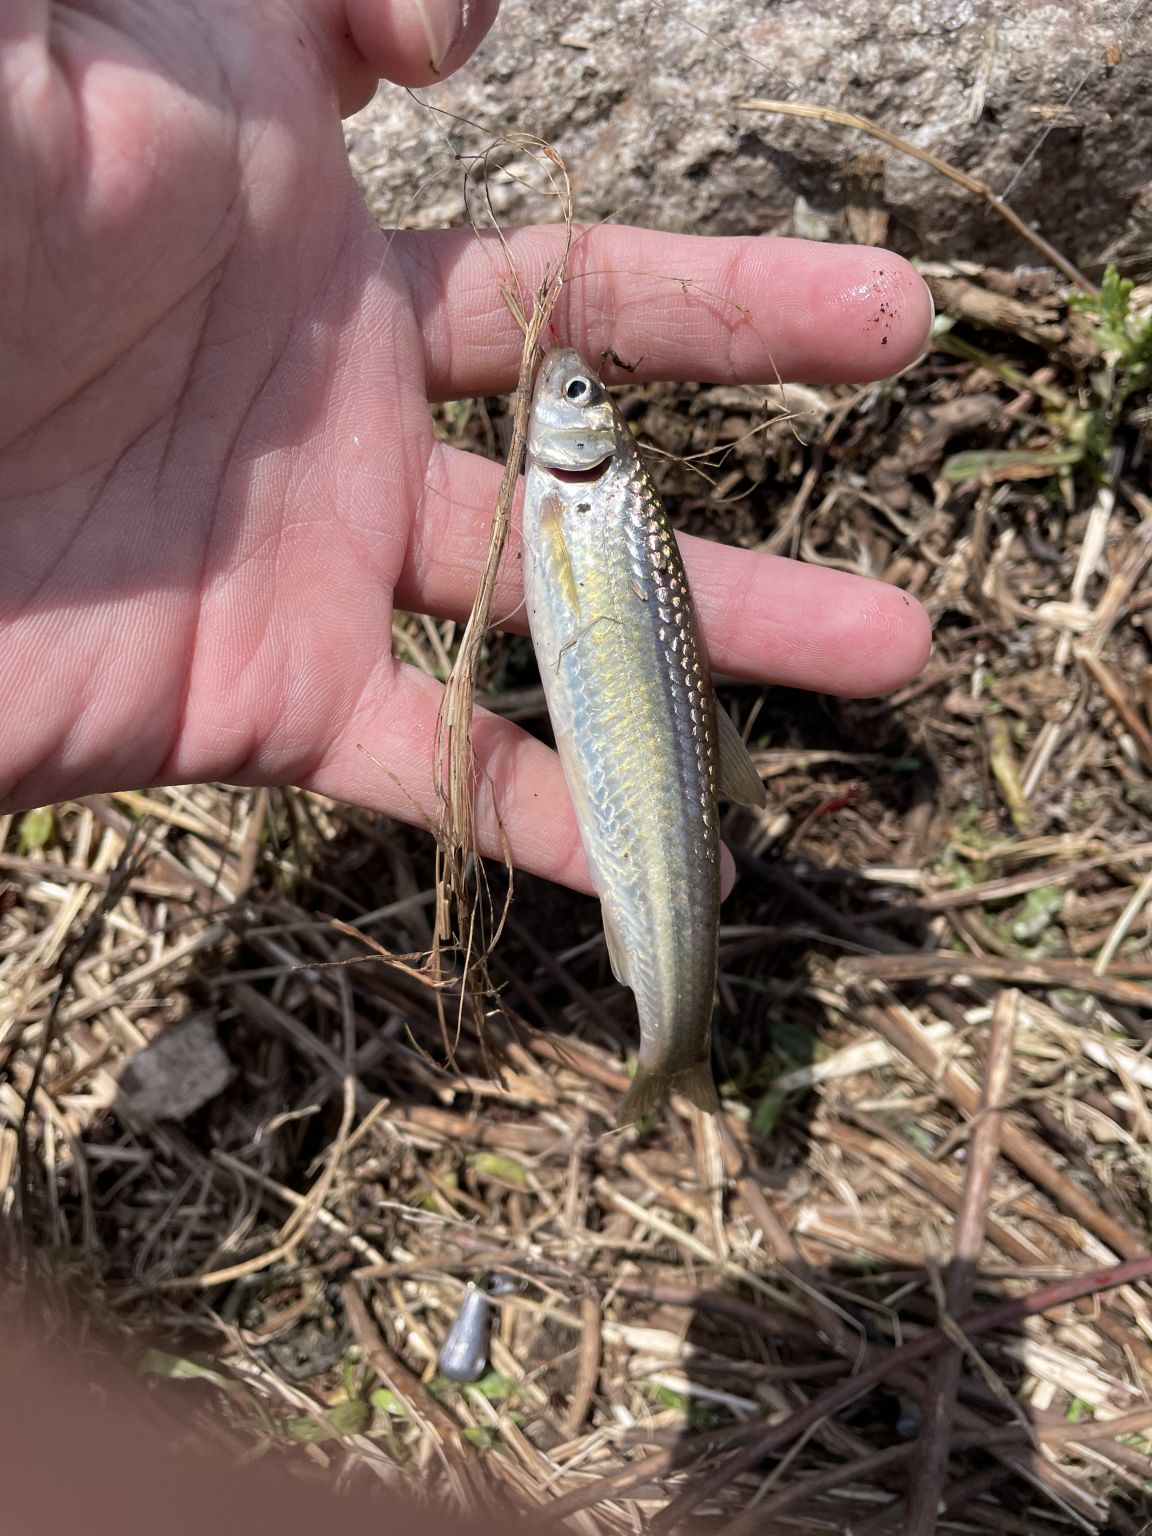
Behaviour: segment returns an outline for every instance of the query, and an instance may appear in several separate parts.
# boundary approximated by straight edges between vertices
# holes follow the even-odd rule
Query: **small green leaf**
[[[470,1426],[462,1430],[463,1437],[475,1445],[483,1449],[490,1450],[495,1446],[495,1436],[493,1431],[485,1426]]]
[[[471,1168],[481,1176],[494,1179],[519,1189],[526,1189],[528,1185],[528,1172],[524,1166],[511,1158],[493,1153],[480,1152],[473,1155],[470,1161]]]
[[[361,1433],[367,1425],[371,1411],[368,1404],[358,1401],[347,1401],[326,1410],[320,1420],[304,1417],[288,1422],[285,1429],[291,1438],[307,1442],[321,1442]]]
[[[366,1426],[370,1418],[370,1406],[362,1400],[352,1399],[329,1408],[325,1416],[340,1435],[358,1435]]]
[[[779,1019],[770,1026],[768,1037],[772,1050],[790,1066],[799,1066],[814,1061],[817,1043],[811,1028]]]
[[[218,1372],[191,1359],[176,1356],[157,1349],[146,1349],[137,1361],[137,1369],[141,1374],[158,1376],[171,1380],[204,1380],[229,1391],[235,1384]]]
[[[929,1156],[934,1150],[935,1142],[930,1132],[914,1120],[910,1120],[903,1127],[904,1134],[910,1143],[918,1150]]]
[[[360,1349],[356,1345],[346,1352],[340,1363],[341,1383],[345,1397],[352,1399],[360,1398],[363,1381],[363,1369]]]
[[[686,1413],[691,1409],[691,1400],[689,1396],[674,1389],[648,1381],[644,1381],[639,1384],[644,1393],[660,1406]]]
[[[409,1417],[407,1405],[392,1389],[385,1387],[378,1387],[370,1395],[370,1403],[376,1408],[393,1416],[402,1417]]]
[[[751,1132],[762,1140],[769,1140],[786,1101],[785,1095],[775,1090],[769,1090],[758,1101],[752,1111],[749,1124]]]
[[[327,1441],[337,1437],[333,1429],[323,1421],[304,1417],[286,1422],[283,1427],[285,1434],[294,1440],[309,1443]]]
[[[55,815],[52,807],[42,807],[27,812],[20,820],[17,837],[18,850],[23,856],[43,849],[51,838],[55,828]]]
[[[1056,469],[1080,464],[1084,456],[1082,450],[1075,448],[1030,451],[1026,450],[977,450],[958,453],[947,458],[942,465],[942,477],[951,483],[984,477],[1012,480],[1047,477]]]
[[[1010,926],[1011,936],[1020,943],[1027,943],[1035,940],[1041,936],[1061,910],[1066,894],[1065,887],[1053,884],[1047,884],[1037,887],[1026,895]]]
[[[496,1371],[490,1371],[482,1378],[471,1384],[473,1389],[477,1391],[490,1400],[499,1401],[509,1396],[515,1389],[515,1383],[506,1378]]]

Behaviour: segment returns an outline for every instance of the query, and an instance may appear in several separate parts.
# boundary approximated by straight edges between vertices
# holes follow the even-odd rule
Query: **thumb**
[[[471,56],[495,20],[500,0],[346,0],[345,12],[351,39],[371,72],[397,84],[410,87],[431,85],[455,71]]]

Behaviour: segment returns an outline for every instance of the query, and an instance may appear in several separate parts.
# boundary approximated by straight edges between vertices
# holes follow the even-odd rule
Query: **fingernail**
[[[467,24],[470,8],[470,0],[413,0],[428,44],[428,57],[430,66],[437,75],[443,73],[445,62]]]
[[[904,374],[920,365],[933,349],[936,312],[934,297],[931,289],[926,280],[921,278],[928,298],[929,316],[929,322],[925,338],[922,346],[914,357],[900,370],[900,374]]]

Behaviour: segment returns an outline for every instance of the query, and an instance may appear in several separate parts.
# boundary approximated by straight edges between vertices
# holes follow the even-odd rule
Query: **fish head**
[[[617,449],[617,411],[605,387],[575,349],[567,348],[550,351],[542,361],[535,388],[528,446],[529,464],[549,471],[561,478],[596,479],[607,468]]]

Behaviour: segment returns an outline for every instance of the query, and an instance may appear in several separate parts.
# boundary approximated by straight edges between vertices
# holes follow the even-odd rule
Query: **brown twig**
[[[1152,974],[1152,968],[1142,962],[1120,963],[1103,977],[1082,961],[1056,957],[1041,961],[944,953],[904,953],[874,956],[854,956],[842,963],[845,969],[861,975],[891,981],[930,980],[964,977],[1018,986],[1074,989],[1111,1001],[1147,1010],[1152,1008],[1152,988],[1138,980],[1127,980],[1121,973],[1138,977]]]
[[[1152,774],[1152,732],[1144,720],[1124,681],[1112,666],[1086,646],[1074,648],[1074,653],[1082,668],[1092,679],[1121,719],[1126,730],[1134,742],[1145,769]]]
[[[1048,1192],[1057,1203],[1112,1250],[1134,1260],[1147,1252],[1147,1245],[1136,1234],[1102,1210],[1093,1199],[1054,1168],[1042,1143],[1010,1118],[1000,1127],[1004,1153],[1033,1181]],[[861,1015],[878,1033],[915,1064],[944,1096],[969,1118],[979,1114],[980,1092],[971,1077],[955,1063],[944,1059],[910,1013],[899,1007],[882,1008],[866,1002],[861,1009]]]
[[[828,1469],[778,1492],[755,1504],[723,1528],[721,1536],[753,1536],[764,1519],[786,1513],[798,1506],[803,1506],[819,1496],[876,1474],[900,1466],[911,1459],[917,1448],[916,1442],[910,1441],[890,1446],[857,1459]],[[974,1430],[955,1436],[956,1449],[976,1448],[987,1442],[986,1430]],[[1008,1433],[1010,1438],[1023,1438],[1024,1431],[1014,1425]]]
[[[581,1329],[579,1338],[576,1381],[563,1422],[564,1434],[574,1439],[584,1425],[594,1396],[601,1363],[602,1343],[600,1302],[596,1295],[589,1293],[582,1297],[580,1305]]]
[[[970,1141],[966,1177],[955,1229],[954,1248],[945,1286],[945,1325],[968,1308],[984,1239],[988,1199],[999,1149],[1010,1078],[1016,1025],[1017,994],[1007,990],[997,998],[992,1018],[978,1120]],[[938,1354],[929,1373],[916,1459],[909,1481],[907,1536],[934,1536],[947,1471],[952,1435],[952,1415],[963,1359],[960,1347]]]
[[[423,1420],[435,1430],[437,1442],[445,1461],[455,1472],[473,1508],[489,1503],[490,1484],[481,1471],[476,1451],[463,1436],[460,1427],[444,1407],[433,1398],[418,1377],[398,1358],[385,1342],[356,1283],[350,1280],[343,1285],[341,1293],[348,1324],[368,1362],[386,1384],[406,1405],[416,1421]]]
[[[836,1122],[814,1127],[815,1134],[830,1139],[860,1158],[890,1168],[897,1177],[923,1189],[949,1212],[958,1213],[963,1199],[963,1191],[954,1176],[936,1162],[913,1149],[900,1131],[858,1110],[846,1110],[852,1125]],[[1043,1252],[1004,1221],[986,1216],[987,1238],[1008,1257],[1024,1265],[1033,1265],[1043,1260]]]
[[[843,1316],[835,1310],[823,1295],[820,1286],[783,1223],[779,1220],[757,1183],[747,1153],[737,1146],[726,1118],[720,1118],[719,1125],[720,1143],[727,1176],[734,1181],[751,1213],[760,1226],[763,1236],[783,1269],[792,1275],[806,1301],[813,1320],[838,1351],[850,1359],[859,1358],[863,1345],[862,1336],[847,1324]]]
[[[652,1521],[653,1536],[671,1531],[703,1502],[770,1453],[778,1451],[821,1421],[839,1412],[896,1371],[933,1356],[953,1342],[952,1333],[936,1328],[867,1363],[858,1374],[818,1395],[789,1417],[765,1430],[761,1427],[748,1430],[748,1443],[724,1459],[712,1475],[698,1479]],[[964,1336],[973,1337],[990,1331],[1019,1325],[1027,1318],[1112,1289],[1152,1278],[1152,1256],[1146,1253],[1139,1258],[1058,1282],[1023,1296],[963,1317],[957,1321]],[[562,1501],[565,1515],[600,1501],[597,1490],[585,1490]]]
[[[481,906],[487,892],[474,884],[476,763],[471,736],[472,713],[484,646],[489,632],[502,558],[512,524],[512,509],[528,436],[533,380],[542,337],[549,324],[565,280],[571,239],[572,199],[566,171],[557,153],[543,141],[524,138],[513,141],[532,150],[560,176],[563,189],[561,199],[568,240],[555,268],[541,280],[527,315],[518,275],[512,267],[503,291],[506,301],[525,331],[506,461],[484,564],[453,668],[446,681],[438,723],[436,746],[436,788],[441,808],[437,837],[437,907],[432,960],[433,977],[440,980],[448,950],[457,949],[462,961],[460,1004],[471,1005],[483,1039],[481,997],[493,992],[485,961],[496,934],[488,932]],[[452,1059],[456,1029],[445,1016],[442,992],[436,994],[445,1049]],[[511,882],[504,901],[505,913],[511,894]]]

